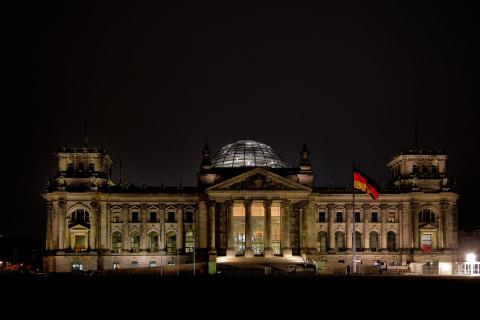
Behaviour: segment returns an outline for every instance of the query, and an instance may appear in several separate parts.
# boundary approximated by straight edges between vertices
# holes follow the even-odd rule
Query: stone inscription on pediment
[[[251,189],[258,190],[288,190],[292,188],[282,184],[274,182],[270,177],[260,174],[256,174],[243,181],[238,182],[226,187],[226,189],[233,190],[253,190]]]

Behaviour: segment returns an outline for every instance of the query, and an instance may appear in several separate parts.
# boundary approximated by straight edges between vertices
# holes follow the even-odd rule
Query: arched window
[[[158,234],[155,232],[151,232],[149,235],[149,251],[152,252],[157,252],[159,247],[158,241],[159,239]]]
[[[370,247],[371,251],[378,251],[379,245],[379,237],[377,232],[373,231],[370,234]]]
[[[336,250],[339,251],[344,251],[345,249],[345,236],[343,232],[339,231],[338,230],[335,234],[335,238]]]
[[[387,249],[390,251],[396,251],[396,235],[393,231],[389,231],[387,234]]]
[[[135,232],[131,234],[130,238],[131,252],[139,252],[140,250],[140,234],[137,232]]]
[[[177,249],[176,240],[176,233],[173,231],[171,231],[166,234],[166,244],[167,254],[175,254]]]
[[[112,250],[117,253],[118,253],[122,252],[123,248],[123,243],[122,234],[119,232],[117,231],[112,234]]]
[[[190,230],[185,233],[185,251],[186,253],[190,253],[193,252],[194,246],[194,235],[192,230]]]
[[[323,231],[319,231],[317,235],[317,247],[320,252],[326,252],[327,250],[327,233]]]
[[[72,213],[70,217],[70,223],[73,224],[88,224],[90,223],[89,218],[89,212],[84,209],[79,209],[81,208],[77,209],[73,212]]]
[[[355,234],[355,246],[356,250],[360,250],[362,247],[362,236],[360,232],[358,231],[356,231]]]
[[[419,222],[435,222],[435,214],[429,209],[423,209],[419,214]]]

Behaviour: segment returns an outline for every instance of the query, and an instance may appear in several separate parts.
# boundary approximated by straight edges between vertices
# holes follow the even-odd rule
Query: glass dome
[[[262,166],[274,168],[283,168],[287,167],[286,163],[280,158],[279,154],[274,151],[270,146],[253,140],[242,140],[229,144],[221,148],[221,150],[212,157],[212,165],[215,167],[251,167]]]

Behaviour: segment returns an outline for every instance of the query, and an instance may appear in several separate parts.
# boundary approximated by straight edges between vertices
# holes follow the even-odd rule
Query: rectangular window
[[[120,263],[118,262],[113,262],[113,270],[118,270],[120,265]]]
[[[189,211],[185,212],[185,221],[183,222],[188,223],[193,223],[193,212]]]
[[[326,216],[325,212],[319,212],[318,215],[318,222],[326,222]]]
[[[355,222],[360,222],[360,212],[355,212]]]
[[[371,222],[378,222],[378,216],[377,212],[372,212],[371,215]]]
[[[167,213],[167,222],[172,223],[176,222],[175,221],[175,212],[173,211],[171,211]]]
[[[155,212],[150,212],[150,222],[156,222],[157,220],[157,213]]]
[[[131,264],[132,268],[137,268],[138,266],[138,261],[132,261]]]
[[[135,222],[133,223],[139,222],[139,213],[137,212],[132,212],[132,217],[131,222]]]
[[[336,215],[336,222],[343,222],[342,212],[337,212]]]
[[[150,269],[151,268],[155,268],[156,266],[156,261],[150,261],[149,264]]]

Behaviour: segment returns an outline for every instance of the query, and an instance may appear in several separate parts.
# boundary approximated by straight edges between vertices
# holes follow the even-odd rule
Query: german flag
[[[375,200],[377,200],[379,196],[379,188],[376,182],[372,179],[367,176],[354,166],[353,168],[354,188],[355,189],[360,190],[369,194]]]

